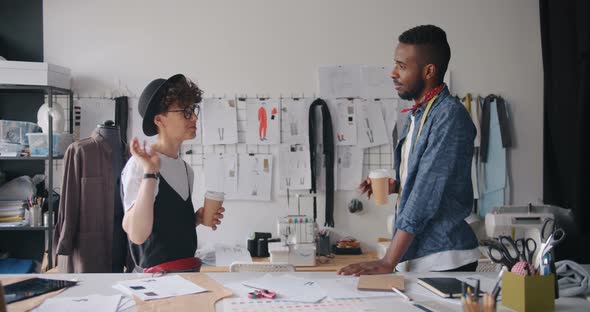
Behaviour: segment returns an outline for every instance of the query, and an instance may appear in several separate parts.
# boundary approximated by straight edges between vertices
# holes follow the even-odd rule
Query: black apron
[[[195,217],[190,190],[190,182],[189,185],[189,195],[187,200],[183,200],[179,194],[170,186],[162,176],[159,177],[159,190],[154,203],[154,219],[151,233],[147,240],[141,245],[134,244],[130,241],[131,252],[136,265],[142,268],[149,268],[167,262],[190,257],[194,257],[197,247],[197,239]],[[187,170],[187,182],[188,180],[188,168]]]

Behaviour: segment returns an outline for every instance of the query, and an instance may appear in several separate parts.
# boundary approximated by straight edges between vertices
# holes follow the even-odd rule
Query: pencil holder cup
[[[318,242],[318,254],[321,256],[326,256],[330,254],[331,252],[330,244],[330,240],[329,236],[320,236]]]
[[[487,306],[482,303],[477,303],[479,304],[464,302],[462,304],[462,311],[467,312],[494,312],[496,311],[496,307],[495,305],[491,305]]]
[[[523,275],[518,275],[507,271],[503,276],[502,281],[502,304],[516,311],[523,312],[536,311],[534,312],[554,311],[555,307],[555,274],[545,275],[533,275],[529,276]]]

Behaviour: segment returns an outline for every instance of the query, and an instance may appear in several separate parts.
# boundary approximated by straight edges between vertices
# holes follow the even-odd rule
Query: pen
[[[433,311],[422,305],[418,303],[414,303],[413,305],[418,308],[426,312],[433,312]]]
[[[480,286],[480,282],[479,278],[476,282],[475,292],[474,296],[475,294],[475,302],[479,302],[479,290]]]
[[[405,300],[410,301],[412,301],[409,297],[395,287],[391,287],[393,288],[391,289],[399,295],[402,296]]]
[[[491,293],[492,296],[494,301],[497,301],[497,298],[500,292],[501,288],[500,284],[505,270],[503,267],[499,274],[494,287]]]

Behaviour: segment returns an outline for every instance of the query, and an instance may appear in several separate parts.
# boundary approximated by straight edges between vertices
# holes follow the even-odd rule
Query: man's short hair
[[[447,40],[446,33],[439,27],[432,25],[421,25],[408,30],[401,34],[398,39],[400,43],[416,45],[418,47],[418,51],[426,63],[420,65],[433,64],[436,66],[436,78],[439,83],[443,82],[445,73],[447,69],[451,54],[450,47]]]

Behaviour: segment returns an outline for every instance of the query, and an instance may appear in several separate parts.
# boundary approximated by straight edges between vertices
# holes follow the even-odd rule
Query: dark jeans
[[[478,264],[478,262],[476,261],[474,262],[473,262],[457,268],[449,270],[441,271],[439,272],[475,272],[477,268]]]

